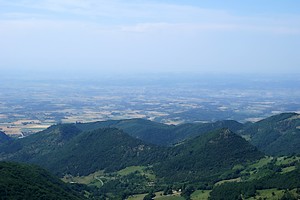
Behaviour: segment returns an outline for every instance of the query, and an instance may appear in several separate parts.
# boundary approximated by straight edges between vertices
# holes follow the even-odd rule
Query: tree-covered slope
[[[115,128],[104,128],[83,132],[62,148],[52,152],[39,159],[37,163],[60,175],[66,174],[79,175],[87,175],[99,170],[116,171],[124,168],[128,166],[139,165],[146,165],[158,162],[168,156],[168,148],[151,145],[132,137],[120,130]]]
[[[114,171],[119,170],[128,166],[137,165],[146,165],[158,162],[169,155],[169,148],[148,144],[138,139],[132,137],[120,130],[115,128],[106,128],[89,131],[81,131],[72,124],[65,124],[53,126],[46,130],[28,137],[15,140],[0,147],[1,160],[6,160],[38,164],[43,167],[60,176],[65,174],[80,175],[87,175],[98,170]]]
[[[118,120],[81,124],[75,124],[81,130],[92,130],[97,128],[114,127],[121,129],[125,132],[134,137],[153,144],[164,145],[171,145],[185,140],[190,139],[214,130],[224,128],[228,128],[233,131],[248,138],[250,142],[264,152],[271,155],[289,155],[295,153],[300,153],[300,119],[299,114],[293,113],[281,113],[283,114],[275,115],[255,123],[244,124],[231,120],[227,120],[208,123],[191,123],[174,126],[175,125],[167,125],[159,123],[141,119]]]
[[[79,134],[82,131],[78,129],[72,124],[62,124],[58,125],[52,126],[45,130],[29,136],[23,138],[10,141],[8,144],[0,146],[0,160],[6,159],[13,160],[21,162],[34,162],[39,159],[53,151],[61,148],[67,143],[75,136]]]
[[[232,120],[224,120],[222,121],[218,121],[211,123],[192,123],[182,124],[175,127],[174,130],[175,133],[173,137],[174,137],[174,142],[179,142],[187,139],[191,139],[198,136],[214,130],[225,128],[227,128],[234,132],[236,132],[240,130],[244,127],[244,125],[236,121]]]
[[[6,143],[11,140],[11,138],[3,132],[1,130],[0,132],[0,145],[4,143]]]
[[[264,156],[260,149],[273,154],[290,154],[299,149],[299,115],[294,113],[277,115],[255,123],[243,125],[235,121],[220,121],[212,123],[196,123],[177,125],[167,125],[141,119],[121,120],[79,124],[61,124],[53,126],[39,133],[18,139],[11,139],[2,134],[5,142],[0,145],[0,160],[7,160],[39,164],[62,178],[66,173],[72,177],[91,175],[95,172],[104,174],[101,190],[94,188],[88,190],[98,196],[112,194],[118,190],[120,196],[123,189],[130,185],[136,193],[141,193],[152,187],[160,191],[165,187],[184,188],[190,185],[196,188],[214,189],[217,195],[222,194],[223,188],[219,193],[219,187],[213,185],[217,182],[226,179],[238,179],[244,183],[223,186],[242,188],[246,186],[250,190],[263,184],[269,186],[262,189],[280,186],[279,181],[287,185],[288,180],[294,180],[299,172],[299,167],[289,163],[279,167],[275,165],[269,166],[265,169],[259,171],[256,165],[248,164]],[[139,167],[146,170],[140,173],[136,172],[121,178],[117,171],[132,167]],[[233,132],[235,132],[247,137],[248,141]],[[290,173],[294,168],[298,171]],[[11,187],[19,187],[17,183]],[[35,177],[34,172],[29,172]],[[229,129],[221,127],[231,127]],[[250,142],[258,146],[253,146]],[[239,190],[238,195],[243,190]]]
[[[125,132],[134,137],[142,140],[146,142],[154,144],[163,145],[170,144],[174,140],[172,132],[174,127],[175,126],[171,126],[164,124],[151,121],[142,119],[130,119],[126,120],[113,120],[100,122],[88,123],[76,124],[76,126],[80,129],[84,131],[89,130],[93,130],[99,128],[116,128],[121,129]]]
[[[42,199],[47,200],[75,200],[84,199],[84,198],[71,189],[64,183],[60,180],[39,167],[31,165],[14,163],[8,162],[0,162],[0,195],[1,199],[9,199],[13,200],[18,199],[23,199],[38,200]]]
[[[287,155],[295,153],[300,153],[300,115],[295,113],[285,113],[273,116],[260,121],[249,125],[238,133],[242,135],[246,135],[250,136],[250,140],[252,144],[256,146],[261,150],[268,154],[273,155]]]
[[[168,158],[155,168],[158,176],[163,177],[169,182],[188,181],[186,182],[197,181],[208,181],[215,180],[227,170],[231,169],[234,165],[256,160],[264,155],[253,146],[241,137],[235,134],[228,129],[220,129],[187,141],[173,148],[176,155]]]
[[[75,125],[79,128],[84,131],[89,130],[93,130],[98,128],[102,128],[113,127],[121,129],[125,132],[134,137],[142,140],[149,143],[160,145],[171,145],[180,142],[189,138],[192,138],[205,133],[216,129],[225,128],[235,131],[239,130],[243,128],[243,124],[232,120],[219,121],[212,123],[193,123],[178,125],[176,126],[172,125],[168,125],[147,120],[141,119],[130,119],[126,120],[113,120],[100,122],[88,123],[80,123]]]
[[[18,148],[13,148],[6,154],[2,151],[2,158],[15,161],[34,163],[44,167],[57,175],[62,176],[65,174],[80,175],[87,175],[99,170],[116,171],[129,166],[140,165],[146,166],[151,165],[155,166],[155,172],[161,177],[166,177],[166,179],[178,181],[180,182],[197,178],[202,178],[217,177],[235,164],[253,160],[261,156],[261,153],[239,136],[226,129],[221,130],[209,133],[204,133],[195,139],[187,140],[181,144],[171,147],[165,147],[148,144],[141,140],[137,139],[118,129],[114,128],[102,128],[90,131],[85,131],[81,132],[73,125],[59,125],[51,128],[41,133],[17,140]]]

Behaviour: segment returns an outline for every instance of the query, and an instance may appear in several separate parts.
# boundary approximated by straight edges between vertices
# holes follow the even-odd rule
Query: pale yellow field
[[[0,126],[0,127],[2,130],[4,132],[8,135],[21,135],[20,127],[14,127]]]
[[[2,119],[7,118],[7,116],[3,114],[0,114],[0,118]]]
[[[46,124],[29,124],[31,125],[27,125],[26,128],[35,129],[46,129],[50,126],[52,125]]]
[[[67,118],[62,120],[63,123],[74,123],[77,121],[79,121],[83,123],[98,121],[103,121],[108,119],[117,120],[131,118],[144,118],[147,116],[143,114],[139,114],[138,111],[131,110],[129,111],[95,111],[87,110],[82,113],[67,117]],[[116,116],[111,113],[116,112],[121,114]]]
[[[50,123],[51,122],[45,123],[43,123],[39,120],[33,120],[29,119],[27,120],[18,120],[11,123],[4,123],[0,125],[1,130],[7,134],[10,135],[22,135],[22,129],[24,132],[24,129],[32,131],[34,133],[45,129],[54,124],[54,122]],[[29,123],[24,125],[23,123]]]

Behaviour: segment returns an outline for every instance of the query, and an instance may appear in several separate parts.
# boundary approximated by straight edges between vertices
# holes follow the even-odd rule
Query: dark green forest
[[[74,200],[85,199],[83,196],[71,189],[71,187],[64,183],[56,177],[51,174],[45,170],[37,166],[24,164],[20,164],[8,162],[0,162],[0,199],[9,199],[13,200],[20,199],[34,199],[38,200],[42,199],[53,200],[57,199],[64,200]]]
[[[185,199],[190,199],[193,192],[199,190],[210,190],[210,199],[244,199],[257,196],[259,190],[278,188],[278,190],[286,191],[282,197],[287,198],[298,198],[294,191],[299,187],[299,160],[297,155],[300,151],[299,115],[294,113],[284,113],[257,122],[244,124],[234,121],[219,121],[212,123],[194,123],[178,125],[167,125],[141,119],[122,120],[88,123],[64,124],[54,125],[43,131],[20,139],[13,139],[0,132],[0,160],[19,162],[38,165],[60,178],[67,176],[72,177],[84,177],[96,172],[102,173],[100,177],[92,176],[91,182],[83,184],[74,183],[68,186],[52,175],[38,167],[25,164],[18,164],[3,162],[2,165],[9,165],[7,169],[3,171],[5,179],[2,192],[8,197],[13,193],[17,195],[27,195],[28,191],[38,189],[35,198],[42,198],[40,192],[48,196],[48,190],[57,190],[49,195],[50,199],[56,195],[70,199],[82,198],[99,199],[123,199],[135,194],[143,194],[148,193],[147,198],[152,198],[154,192],[163,191],[167,194],[173,191],[179,191]],[[14,176],[9,174],[15,167],[17,172],[25,178],[19,181],[10,178]],[[138,170],[123,174],[118,171],[135,166]],[[39,179],[38,170],[43,178]],[[26,186],[21,187],[16,182]],[[41,186],[51,184],[45,188]],[[16,193],[11,191],[19,189]],[[27,189],[26,184],[31,184]]]

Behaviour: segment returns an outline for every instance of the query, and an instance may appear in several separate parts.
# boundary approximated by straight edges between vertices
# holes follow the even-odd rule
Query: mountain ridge
[[[98,128],[112,128],[112,127],[121,129],[125,132],[134,137],[145,141],[153,144],[165,146],[170,146],[183,140],[197,136],[216,129],[223,128],[229,128],[234,131],[240,130],[244,125],[233,120],[227,120],[219,121],[211,123],[190,123],[178,125],[168,125],[148,120],[136,118],[137,119],[113,120],[103,121],[88,123],[79,123],[75,126],[83,131],[90,130]]]

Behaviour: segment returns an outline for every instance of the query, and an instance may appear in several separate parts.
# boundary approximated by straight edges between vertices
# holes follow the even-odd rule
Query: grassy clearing
[[[245,140],[250,141],[251,141],[251,135],[241,135]]]
[[[216,186],[219,185],[230,182],[240,182],[241,180],[241,178],[239,177],[237,178],[231,179],[219,181],[220,182],[215,183]]]
[[[61,179],[65,182],[70,183],[78,183],[82,184],[91,185],[101,186],[100,180],[99,182],[95,177],[99,177],[104,176],[104,172],[102,171],[97,171],[97,172],[90,174],[86,176],[77,176],[75,177],[70,175],[66,175]]]
[[[269,163],[273,160],[273,157],[265,157],[261,159],[257,162],[249,166],[251,168],[257,168],[255,169],[261,168]]]
[[[143,166],[129,166],[131,167],[127,167],[117,172],[118,175],[123,176],[129,175],[129,174],[137,172],[141,174],[146,176],[149,180],[154,181],[156,178],[154,174],[151,170],[147,170],[147,167]]]
[[[161,200],[184,200],[184,198],[180,196],[157,196],[159,197],[155,197],[154,199]]]
[[[159,200],[184,200],[184,198],[180,196],[180,193],[176,193],[171,195],[168,195],[164,196],[162,191],[158,192],[156,192],[155,195],[154,199]],[[139,195],[135,195],[128,197],[128,200],[143,200],[143,198],[148,194],[137,194]]]
[[[261,199],[276,200],[281,199],[284,193],[284,191],[283,190],[271,189],[267,189],[265,190],[257,190],[257,195],[254,197],[249,198],[249,200],[253,200],[261,198]]]
[[[234,170],[243,170],[245,167],[243,165],[239,164],[237,165],[236,165],[231,169]]]
[[[296,166],[289,166],[291,167],[282,168],[282,170],[281,174],[287,173],[292,171],[296,169]]]
[[[295,156],[289,157],[284,156],[286,157],[281,157],[277,158],[276,163],[276,165],[284,165],[289,164],[293,162],[300,162],[300,157]]]
[[[146,170],[146,166],[132,166],[123,169],[114,174],[113,177],[112,177],[107,174],[105,174],[103,170],[92,173],[86,176],[76,176],[66,175],[61,179],[65,182],[70,183],[77,183],[89,185],[93,185],[99,187],[100,187],[108,180],[114,179],[118,176],[124,176],[137,172],[148,177],[151,181],[153,180],[154,181],[155,180],[155,176],[152,172],[151,170]]]
[[[241,173],[242,176],[246,174],[250,174],[246,176],[247,181],[248,180],[251,180],[258,179],[270,173],[270,170],[263,168],[275,158],[271,157],[267,157],[267,156],[258,161],[246,167]]]
[[[199,190],[195,191],[191,196],[191,199],[194,200],[208,200],[208,199],[210,195],[209,195],[211,191],[212,190]]]
[[[138,172],[143,173],[145,169],[145,167],[143,166],[129,166],[131,167],[127,167],[117,172],[117,174],[122,175],[120,176],[125,176],[130,174],[133,173]]]
[[[143,198],[147,195],[145,194],[137,194],[139,195],[135,195],[128,197],[128,200],[143,200]]]

